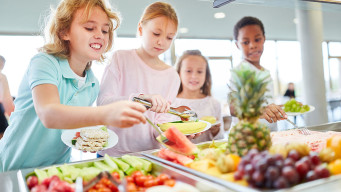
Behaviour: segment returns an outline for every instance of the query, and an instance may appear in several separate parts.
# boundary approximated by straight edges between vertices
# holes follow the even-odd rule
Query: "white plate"
[[[74,144],[73,146],[71,141],[75,136],[76,132],[80,132],[81,129],[98,129],[103,126],[94,126],[92,127],[86,127],[78,129],[64,130],[61,136],[62,141],[68,146],[74,149],[78,150]],[[118,142],[118,137],[116,133],[109,129],[107,129],[108,131],[109,136],[108,141],[108,145],[101,150],[103,150],[111,148],[117,144]]]
[[[221,124],[221,121],[216,121],[216,123],[212,124],[211,125],[211,126],[215,126],[216,125]]]
[[[299,112],[287,112],[285,113],[289,116],[296,116],[304,114],[311,112],[315,110],[315,107],[310,105],[309,104],[310,110],[303,113]]]
[[[203,132],[211,128],[212,127],[211,123],[207,122],[208,121],[199,120],[199,122],[203,122],[206,123],[206,127],[201,131],[189,134],[185,134],[185,135],[189,135],[196,134]],[[161,132],[163,132],[159,127],[158,127]]]

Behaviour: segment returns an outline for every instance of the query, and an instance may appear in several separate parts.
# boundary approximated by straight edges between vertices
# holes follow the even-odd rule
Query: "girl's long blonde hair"
[[[109,19],[109,40],[105,52],[109,51],[112,47],[113,43],[114,31],[120,25],[120,20],[118,14],[111,9],[110,5],[105,2],[105,0],[62,0],[55,11],[51,10],[50,20],[48,22],[45,28],[45,44],[39,51],[54,55],[66,59],[70,57],[70,53],[68,41],[62,40],[62,34],[69,31],[74,17],[75,12],[79,9],[85,7],[85,12],[88,19],[94,7],[99,7],[105,12]],[[101,61],[105,60],[104,59],[104,55],[101,56]],[[91,62],[89,62],[87,69],[91,66]]]
[[[205,81],[203,85],[200,89],[203,94],[207,96],[211,96],[211,92],[212,80],[210,71],[207,58],[203,56],[199,50],[186,50],[188,51],[184,51],[182,55],[177,59],[176,65],[176,69],[179,75],[181,70],[183,60],[190,56],[198,56],[204,59],[206,63]],[[179,89],[178,94],[182,92],[183,90],[183,86],[181,82]]]

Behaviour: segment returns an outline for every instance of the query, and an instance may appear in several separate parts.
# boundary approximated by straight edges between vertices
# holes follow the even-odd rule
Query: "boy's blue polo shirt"
[[[73,106],[91,106],[97,97],[99,90],[99,85],[98,81],[91,70],[86,71],[87,75],[85,85],[78,89],[78,82],[66,59],[62,59],[45,53],[40,53],[33,57],[19,87],[18,96],[15,101],[15,111],[11,114],[9,126],[6,130],[4,136],[0,141],[0,172],[18,169],[50,165],[68,162],[70,158],[71,149],[62,142],[61,135],[63,130],[57,129],[49,129],[44,126],[37,115],[34,106],[32,96],[32,89],[36,86],[42,84],[52,84],[57,86],[59,92],[61,104]]]

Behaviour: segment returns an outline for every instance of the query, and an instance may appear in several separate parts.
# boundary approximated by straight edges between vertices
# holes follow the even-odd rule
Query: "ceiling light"
[[[214,14],[214,17],[217,19],[221,19],[226,17],[225,13],[221,12],[218,12]]]
[[[299,22],[297,18],[294,18],[293,21],[295,24],[299,24],[297,23]]]
[[[185,34],[183,33],[188,33],[189,30],[187,30],[189,29],[184,27],[179,29],[179,33]]]

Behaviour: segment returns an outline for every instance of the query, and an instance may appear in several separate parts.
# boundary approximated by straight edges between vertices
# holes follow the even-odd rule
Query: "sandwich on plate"
[[[103,149],[107,144],[109,136],[108,132],[103,130],[99,128],[100,129],[82,129],[80,132],[79,137],[77,137],[76,142],[75,144],[77,149],[84,151],[92,152],[96,152]]]

